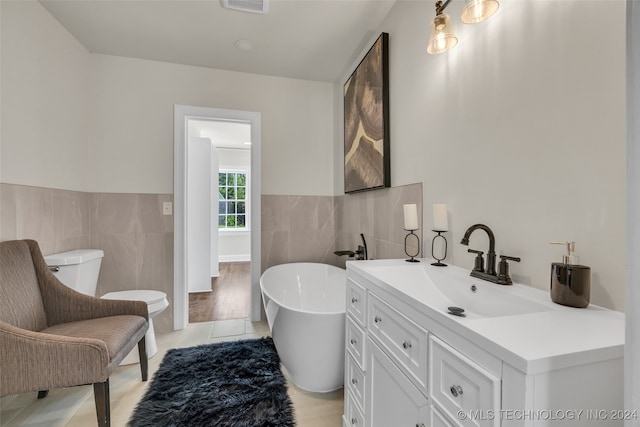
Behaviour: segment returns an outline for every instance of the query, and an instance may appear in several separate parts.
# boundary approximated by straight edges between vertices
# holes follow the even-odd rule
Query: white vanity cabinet
[[[618,330],[625,322],[619,313],[595,307],[589,312],[556,307],[534,291],[531,298],[538,299],[541,312],[519,316],[454,318],[438,307],[431,307],[429,301],[435,301],[433,290],[422,291],[417,279],[428,278],[428,264],[405,266],[402,260],[353,261],[347,264],[347,300],[344,427],[461,427],[622,425],[621,416],[634,417],[633,412],[622,413],[623,373],[623,331]],[[562,327],[549,330],[556,318],[562,320]],[[528,299],[530,290],[513,289],[515,293],[522,292]],[[610,332],[596,330],[596,324],[603,324]],[[591,337],[586,343],[566,341]],[[433,284],[425,280],[424,287]]]

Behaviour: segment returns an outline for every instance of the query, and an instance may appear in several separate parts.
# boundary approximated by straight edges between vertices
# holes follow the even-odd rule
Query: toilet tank
[[[104,252],[98,249],[79,249],[70,251],[48,255],[44,257],[47,264],[59,280],[67,286],[77,291],[90,296],[95,296],[100,267]]]

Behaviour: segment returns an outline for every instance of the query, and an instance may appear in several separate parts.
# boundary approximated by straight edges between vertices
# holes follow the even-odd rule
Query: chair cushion
[[[138,331],[145,327],[146,320],[140,316],[130,315],[120,315],[66,323],[56,325],[45,329],[40,332],[45,333],[72,337],[97,339],[103,341],[106,345],[108,349],[110,359],[114,359],[120,352],[128,346],[132,338],[138,336],[141,338],[144,334],[137,334]]]

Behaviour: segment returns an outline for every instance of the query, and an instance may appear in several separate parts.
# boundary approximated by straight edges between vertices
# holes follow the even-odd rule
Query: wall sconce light
[[[444,13],[445,8],[449,5],[452,0],[446,0],[445,2],[439,1],[436,2],[436,15],[431,24],[431,32],[427,48],[428,54],[438,54],[443,53],[451,49],[457,45],[458,39],[454,33],[451,24],[449,15]],[[499,9],[499,2],[496,0],[465,0],[466,5],[463,10],[461,17],[462,22],[468,24],[481,22],[492,16]]]

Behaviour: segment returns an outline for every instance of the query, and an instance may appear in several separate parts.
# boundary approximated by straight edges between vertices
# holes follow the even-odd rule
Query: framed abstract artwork
[[[345,194],[361,191],[390,187],[390,140],[389,117],[389,92],[388,33],[382,33],[378,38],[346,82],[343,89],[344,103],[344,174]]]

